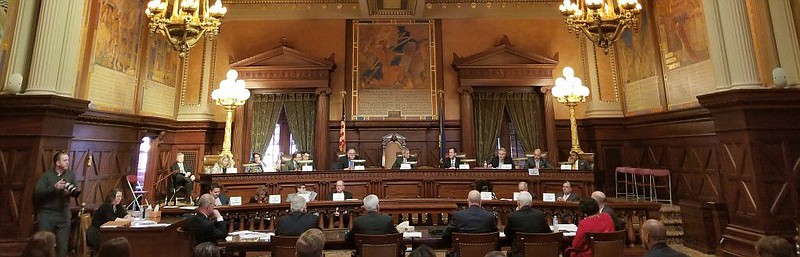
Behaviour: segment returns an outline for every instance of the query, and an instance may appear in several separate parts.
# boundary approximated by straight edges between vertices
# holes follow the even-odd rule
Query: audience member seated
[[[373,194],[370,194],[363,199],[363,207],[367,212],[367,214],[358,217],[354,219],[352,228],[346,235],[346,240],[350,242],[354,242],[355,234],[378,235],[393,234],[398,233],[390,216],[379,214],[379,200],[377,196]]]
[[[569,249],[573,250],[570,257],[592,257],[593,255],[587,238],[586,237],[587,233],[606,233],[615,231],[613,222],[610,216],[606,213],[600,213],[598,204],[594,199],[588,198],[580,201],[579,206],[581,213],[588,216],[579,222],[576,236],[574,237],[572,245]]]
[[[220,174],[227,173],[227,170],[234,167],[234,161],[233,161],[231,156],[227,155],[224,155],[219,159],[217,163],[215,163],[211,170],[210,174]]]
[[[756,244],[756,249],[760,257],[795,257],[793,247],[786,239],[776,236],[763,236]]]
[[[257,186],[256,193],[250,198],[249,203],[268,203],[269,201],[269,197],[267,193],[267,187],[263,185]]]
[[[220,184],[216,183],[212,183],[209,189],[208,193],[214,196],[215,204],[215,205],[220,206],[225,206],[230,204],[229,201],[230,203],[229,197],[222,193],[222,187]]]
[[[666,243],[666,228],[660,221],[653,219],[649,219],[642,224],[640,231],[640,236],[643,244],[648,251],[643,257],[688,257],[688,256],[669,247]]]
[[[513,169],[513,161],[511,157],[507,155],[507,150],[504,148],[499,148],[497,151],[496,155],[491,159],[490,163],[492,168],[501,168],[501,165],[506,164],[511,164]]]
[[[300,171],[302,167],[302,165],[298,162],[303,159],[302,158],[302,153],[298,152],[292,154],[292,159],[288,161],[285,163],[286,167],[286,171]]]
[[[203,194],[198,200],[198,206],[195,214],[187,218],[182,226],[182,229],[194,237],[196,244],[200,244],[206,242],[210,242],[215,243],[219,240],[224,239],[228,233],[227,223],[223,218],[219,211],[215,209],[214,197],[209,194]]]
[[[402,164],[404,163],[413,162],[417,162],[417,161],[416,157],[411,156],[410,151],[408,148],[403,148],[401,154],[402,152],[402,156],[399,156],[395,161],[391,168],[396,170],[400,169]],[[416,164],[414,164],[410,166],[413,168],[416,168]]]
[[[446,169],[457,169],[459,164],[460,164],[461,159],[457,157],[457,153],[455,148],[451,147],[452,148],[448,148],[447,157],[444,158],[441,162],[441,168]]]
[[[102,244],[99,249],[96,257],[131,257],[130,250],[130,245],[127,239],[123,237],[118,237],[109,240]]]
[[[193,252],[193,257],[220,257],[220,250],[218,246],[210,242],[205,242],[194,247]]]
[[[306,202],[304,198],[300,197],[294,197],[291,202],[290,209],[290,213],[282,216],[278,219],[277,226],[275,234],[279,236],[299,236],[307,230],[313,228],[318,228],[318,216],[306,213]]]
[[[624,223],[615,212],[611,206],[607,206],[607,200],[606,195],[600,191],[596,191],[591,194],[591,198],[595,200],[598,204],[601,213],[607,213],[612,219],[614,223],[615,227],[617,231],[624,229]]]
[[[323,251],[325,243],[325,237],[323,233],[320,229],[309,229],[300,236],[296,244],[296,257],[324,257]]]
[[[170,169],[173,174],[171,180],[172,178],[172,186],[182,186],[185,193],[187,199],[192,199],[193,181],[197,178],[194,174],[191,166],[184,162],[185,157],[183,153],[176,153],[176,163],[173,164]]]
[[[571,182],[567,181],[562,185],[562,192],[557,194],[557,201],[561,201],[576,202],[580,201],[580,196],[574,193],[570,183]]]
[[[91,225],[88,229],[86,235],[87,244],[96,249],[100,246],[101,235],[100,231],[100,227],[107,222],[117,220],[121,220],[127,217],[127,212],[125,206],[120,203],[123,197],[123,193],[118,189],[111,189],[105,197],[103,204],[99,206],[93,214]]]
[[[527,233],[551,233],[552,231],[548,224],[542,211],[532,207],[532,197],[530,193],[522,191],[518,196],[517,202],[518,204],[517,210],[507,215],[507,223],[504,230],[506,237],[512,244],[511,250],[508,255],[512,257],[521,257],[522,253],[518,249],[520,246],[513,244],[516,233],[520,232]]]
[[[258,173],[268,171],[266,163],[264,162],[262,157],[261,154],[257,153],[253,153],[252,156],[252,161],[250,164],[254,165],[252,166],[247,167],[247,168],[246,172],[253,173]]]
[[[527,169],[533,168],[544,169],[548,169],[553,168],[549,163],[547,159],[546,158],[542,158],[542,151],[539,149],[535,149],[533,153],[533,157],[527,158],[524,168]]]
[[[22,253],[22,256],[29,257],[56,257],[56,239],[55,235],[51,232],[47,231],[39,231],[34,234],[28,241]]]
[[[408,255],[408,257],[436,257],[435,251],[430,247],[424,244],[419,246]]]
[[[289,194],[286,199],[286,202],[292,202],[292,199],[296,197],[302,197],[301,195],[307,194],[308,196],[308,201],[314,201],[317,195],[317,193],[313,191],[307,191],[305,185],[301,183],[300,183],[296,185],[296,192],[294,193]]]
[[[572,166],[571,170],[590,170],[589,163],[586,161],[579,158],[578,152],[574,151],[570,151],[569,157],[567,161],[569,163],[568,164]]]
[[[337,170],[351,170],[355,169],[356,163],[352,161],[355,160],[361,160],[361,159],[357,154],[355,149],[353,148],[349,148],[346,153],[346,155],[339,158],[333,165],[332,169]]]
[[[497,219],[493,213],[481,208],[481,201],[480,192],[473,190],[468,193],[467,203],[468,201],[468,208],[454,213],[452,218],[443,232],[442,237],[444,241],[451,241],[452,233],[456,232],[463,233],[485,233],[498,231],[497,224]]]
[[[503,252],[499,251],[492,251],[488,253],[483,257],[506,257],[506,256]]]

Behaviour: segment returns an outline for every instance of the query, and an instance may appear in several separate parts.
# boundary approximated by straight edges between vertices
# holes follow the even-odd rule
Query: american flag
[[[345,94],[346,93],[342,92],[342,114],[340,124],[339,138],[339,142],[338,149],[340,153],[344,153],[346,149],[346,123],[345,121],[346,117],[345,102],[346,104],[345,98]]]

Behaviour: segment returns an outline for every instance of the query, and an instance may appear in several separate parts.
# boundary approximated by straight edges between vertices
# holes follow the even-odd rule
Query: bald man
[[[493,213],[486,210],[481,207],[481,199],[480,192],[473,190],[469,192],[467,201],[468,203],[468,208],[454,213],[453,217],[446,228],[443,232],[442,237],[446,242],[451,240],[451,236],[453,232],[466,233],[485,233],[498,231],[497,224],[497,220]]]
[[[623,222],[612,208],[606,205],[608,202],[606,196],[602,191],[596,191],[591,194],[591,198],[592,198],[597,202],[600,209],[600,213],[606,213],[610,215],[614,224],[616,230],[618,231],[624,229],[624,224]]]
[[[688,257],[687,255],[674,250],[666,244],[666,228],[660,221],[653,219],[649,219],[642,225],[640,233],[642,242],[648,251],[643,257]]]

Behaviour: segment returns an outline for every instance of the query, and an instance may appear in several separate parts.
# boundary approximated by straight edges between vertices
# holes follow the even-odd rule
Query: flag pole
[[[346,144],[346,91],[341,91],[341,99],[342,105],[341,109],[342,113],[340,123],[339,139],[339,143],[338,147],[339,153],[343,153],[345,152]]]

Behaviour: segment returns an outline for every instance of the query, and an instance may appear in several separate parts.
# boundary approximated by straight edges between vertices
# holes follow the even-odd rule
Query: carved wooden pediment
[[[462,86],[488,86],[492,85],[515,86],[541,86],[554,84],[552,71],[558,63],[558,56],[557,52],[553,57],[546,57],[541,55],[526,53],[518,49],[508,41],[508,37],[504,35],[495,47],[482,52],[465,57],[460,57],[455,53],[453,53],[453,68],[458,71],[460,81]]]
[[[240,78],[246,80],[248,89],[263,89],[267,90],[276,89],[299,88],[309,88],[328,87],[331,72],[336,68],[333,52],[328,58],[319,58],[297,50],[288,45],[284,37],[281,42],[280,46],[252,56],[242,59],[231,64],[231,68],[237,70]]]

